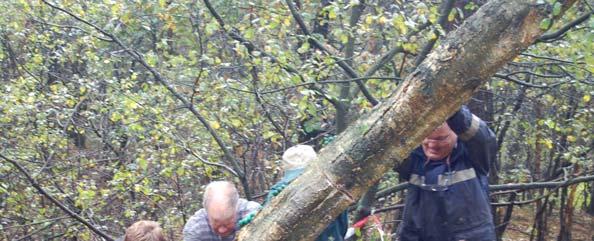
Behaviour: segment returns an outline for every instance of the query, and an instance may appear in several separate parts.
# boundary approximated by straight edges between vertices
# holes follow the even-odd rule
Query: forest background
[[[5,13],[0,16],[0,58],[2,89],[0,109],[0,240],[97,240],[104,236],[117,237],[136,219],[158,220],[171,240],[180,240],[183,225],[201,205],[202,187],[211,180],[234,179],[245,198],[260,200],[282,174],[278,159],[285,149],[296,144],[309,144],[319,149],[331,142],[354,120],[370,111],[374,105],[389,97],[449,31],[453,31],[487,0],[410,1],[385,0],[257,1],[206,0],[48,1],[0,1]],[[530,219],[526,237],[532,240],[579,240],[571,234],[579,216],[594,215],[593,111],[594,26],[592,1],[577,1],[559,20],[545,19],[539,26],[548,31],[531,47],[501,69],[474,96],[468,106],[496,132],[499,149],[497,162],[491,166],[490,184],[524,183],[516,186],[493,186],[491,194],[499,238],[503,238],[518,204]],[[359,209],[375,207],[387,231],[395,231],[404,193],[397,174],[390,171],[353,210],[351,218],[358,221]],[[561,3],[551,0],[536,2],[549,7],[553,18],[561,13]],[[363,233],[363,240],[380,240],[373,228]]]

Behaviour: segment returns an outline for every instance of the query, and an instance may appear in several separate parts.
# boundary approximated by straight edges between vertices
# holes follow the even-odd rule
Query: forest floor
[[[522,208],[514,208],[511,220],[512,220],[505,231],[503,241],[526,241],[530,240],[530,231],[531,233],[534,217],[534,209],[529,207]],[[577,241],[594,241],[594,216],[588,214],[583,211],[576,211],[574,215],[574,221],[572,227],[572,240]],[[553,212],[552,216],[549,217],[549,226],[546,241],[556,241],[559,231],[559,217],[558,212]]]

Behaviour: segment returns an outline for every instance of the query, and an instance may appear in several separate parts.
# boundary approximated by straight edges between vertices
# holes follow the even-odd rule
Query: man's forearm
[[[457,134],[459,138],[466,145],[470,158],[477,168],[481,169],[485,174],[488,173],[489,167],[489,163],[495,161],[497,148],[496,147],[496,141],[494,133],[490,129],[485,122],[470,112],[467,107],[464,106],[448,119],[447,122],[451,129]]]

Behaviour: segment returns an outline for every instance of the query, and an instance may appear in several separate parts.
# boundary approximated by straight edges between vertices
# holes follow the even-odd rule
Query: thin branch
[[[406,58],[407,54],[411,53],[406,52],[402,46],[396,46],[381,56],[378,61],[365,72],[363,76],[366,77],[372,76],[376,72],[382,67],[393,59],[396,54],[401,53],[405,53],[401,64],[400,72],[397,76],[401,76]],[[422,25],[417,29],[413,31],[406,35],[407,39],[412,36],[422,31],[431,25],[430,22],[426,22],[426,23]]]
[[[233,39],[245,46],[251,55],[253,51],[257,51],[260,53],[260,57],[265,57],[269,58],[272,63],[278,64],[289,73],[295,74],[299,76],[303,79],[303,78],[297,69],[289,65],[283,64],[278,61],[275,57],[263,51],[248,40],[239,35],[238,30],[234,29],[228,30],[223,19],[213,7],[209,0],[202,0],[210,13],[215,19],[218,23],[223,31]]]
[[[513,190],[526,190],[533,189],[554,188],[558,188],[567,186],[572,185],[577,183],[594,181],[594,175],[579,177],[565,181],[555,182],[543,182],[521,183],[515,183],[496,185],[489,185],[489,191],[492,192],[496,191]],[[392,194],[399,191],[405,190],[410,185],[407,181],[396,185],[392,187],[384,189],[378,192],[376,196],[376,199],[384,197]]]
[[[17,239],[13,239],[13,241],[17,241],[26,240],[30,238],[30,237],[34,235],[50,228],[55,225],[59,221],[55,221],[53,222],[48,224],[43,227],[36,230],[24,236]]]
[[[37,221],[36,222],[19,225],[10,226],[6,227],[3,227],[3,229],[10,229],[14,228],[31,226],[35,225],[42,224],[53,221],[56,221],[64,219],[71,218],[71,216],[67,215],[65,215],[60,217],[48,219]]]
[[[559,59],[547,56],[542,56],[526,53],[522,53],[519,55],[530,57],[539,59],[543,59],[560,62],[570,64],[576,64],[576,63],[572,61]]]
[[[502,236],[506,229],[510,221],[512,214],[514,206],[513,203],[516,199],[517,193],[513,192],[508,199],[509,204],[511,205],[508,205],[502,223],[495,227],[496,231],[498,237]]]
[[[190,153],[191,155],[195,157],[203,163],[209,165],[219,167],[224,169],[228,171],[235,176],[239,177],[238,173],[236,172],[231,168],[223,164],[216,163],[212,162],[210,162],[206,160],[200,156],[194,153],[191,149],[187,148],[185,148],[186,152]]]
[[[506,75],[498,74],[496,74],[492,76],[495,77],[507,80],[524,86],[536,88],[552,88],[558,86],[562,84],[569,83],[574,82],[572,81],[560,81],[556,83],[550,85],[546,84],[541,85],[537,85],[526,82],[510,77]]]
[[[509,190],[510,189],[523,189],[521,188],[517,188],[516,185],[525,186],[524,190],[530,189],[553,188],[557,189],[563,187],[574,184],[582,182],[594,181],[594,176],[587,176],[568,180],[563,182],[534,183],[520,184],[491,185],[490,186],[490,191],[497,190],[507,190],[509,187],[498,187],[501,186],[510,186]],[[531,203],[540,200],[549,196],[555,192],[550,192],[545,194],[529,200],[522,201],[498,202],[489,204],[494,207],[502,206],[519,205],[523,205]],[[403,204],[395,205],[380,209],[376,212],[392,210],[405,208]],[[401,183],[404,184],[409,184],[407,183]]]
[[[376,199],[378,199],[389,195],[396,192],[404,190],[409,187],[410,184],[407,182],[402,182],[404,183],[400,183],[392,187],[388,188],[378,191],[376,195]]]
[[[558,30],[552,33],[548,33],[543,35],[539,38],[537,39],[535,43],[544,42],[551,42],[556,40],[563,36],[565,34],[574,27],[584,22],[589,19],[589,18],[594,12],[594,11],[591,11],[570,22],[562,27]]]
[[[288,89],[292,89],[303,86],[306,86],[318,84],[331,84],[344,83],[348,83],[359,80],[377,79],[384,80],[402,80],[401,78],[391,77],[357,77],[359,78],[355,78],[344,80],[330,80],[315,82],[316,81],[302,83],[291,86],[275,89],[271,90],[261,91],[260,94],[268,94],[276,92],[283,91]]]
[[[365,0],[361,0],[358,5],[352,7],[350,16],[349,21],[349,31],[355,29],[366,6]],[[352,61],[354,57],[355,45],[356,40],[353,34],[348,34],[347,42],[344,47],[345,57],[346,60],[349,65],[352,65]],[[348,104],[352,99],[351,94],[351,83],[345,83],[340,86],[339,97],[343,101]],[[347,113],[342,111],[337,110],[336,122],[337,130],[338,132],[342,132],[346,126],[346,120],[343,113]]]
[[[182,102],[184,107],[190,110],[190,111],[202,124],[215,140],[223,152],[225,157],[230,164],[232,164],[237,173],[241,177],[244,175],[241,170],[235,158],[226,146],[225,144],[208,122],[192,104],[178,92],[174,88],[158,71],[147,63],[143,56],[134,50],[131,49],[120,41],[116,36],[85,20],[72,13],[71,12],[50,3],[46,0],[41,0],[47,5],[57,10],[65,13],[79,21],[84,23],[92,27],[110,39],[123,49],[151,73],[156,81],[163,85],[175,98]]]
[[[285,0],[286,4],[287,4],[292,15],[305,35],[308,37],[308,41],[314,46],[319,49],[326,54],[336,59],[336,63],[341,67],[350,78],[359,78],[359,76],[354,69],[344,61],[332,55],[331,51],[316,39],[311,36],[310,33],[301,16],[297,11],[291,0]],[[356,83],[363,94],[369,102],[373,105],[377,105],[378,100],[373,97],[362,81],[356,79]]]
[[[242,37],[237,29],[228,30],[222,18],[217,12],[212,5],[209,0],[202,0],[210,12],[219,24],[223,31],[233,39],[237,41],[247,48],[249,54],[253,57],[257,57],[259,56],[252,55],[254,51],[260,52],[259,57],[267,57],[270,62],[277,64],[286,71],[299,77],[302,82],[306,82],[305,79],[298,70],[294,67],[290,65],[281,63],[273,56],[260,49],[252,43],[246,39]],[[341,108],[343,104],[339,101],[334,98],[329,97],[323,90],[316,88],[312,88],[312,90],[316,91],[316,95],[327,100],[337,108]]]
[[[533,189],[554,188],[558,188],[567,186],[572,185],[577,183],[594,181],[594,175],[589,176],[584,176],[571,179],[565,181],[553,182],[544,182],[522,183],[512,184],[490,185],[489,187],[490,191],[515,190],[526,190]]]
[[[59,28],[62,28],[75,29],[80,31],[91,36],[103,41],[109,42],[113,42],[113,40],[106,38],[102,38],[104,37],[97,36],[77,26],[63,25],[62,25],[51,23],[44,21],[38,20],[34,18],[32,18],[33,21],[38,23],[42,24]]]
[[[447,23],[449,15],[454,6],[455,0],[446,0],[441,3],[440,8],[440,15],[437,22],[439,26],[445,29],[445,24]],[[437,37],[433,39],[429,40],[417,57],[415,61],[414,66],[419,66],[433,48],[439,37],[440,33],[436,28],[434,31]]]
[[[550,75],[540,74],[529,71],[516,71],[508,73],[507,72],[506,76],[511,76],[521,74],[527,74],[532,75],[543,78],[562,78],[567,76],[565,75]]]
[[[276,122],[272,116],[272,115],[266,106],[263,101],[263,98],[261,94],[258,90],[258,84],[260,81],[257,68],[253,65],[250,70],[250,74],[252,75],[252,83],[254,90],[254,96],[256,101],[260,106],[264,112],[264,113],[266,117],[270,122],[278,133],[282,136],[284,141],[287,142],[287,138],[286,134],[283,130]]]
[[[0,158],[1,158],[10,163],[16,168],[26,177],[29,182],[37,191],[56,205],[66,213],[73,218],[77,220],[86,226],[95,233],[108,241],[114,241],[114,239],[100,230],[95,227],[78,214],[74,212],[69,209],[63,204],[48,193],[41,187],[38,183],[29,173],[24,167],[17,162],[7,157],[0,153]]]

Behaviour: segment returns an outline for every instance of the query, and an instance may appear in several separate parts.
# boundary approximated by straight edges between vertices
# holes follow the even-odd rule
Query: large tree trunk
[[[550,14],[546,5],[535,5],[536,1],[516,0],[493,0],[486,4],[458,29],[447,37],[404,82],[393,96],[375,107],[369,115],[359,119],[337,138],[333,143],[320,151],[318,159],[310,164],[303,174],[294,181],[258,214],[251,224],[244,228],[238,235],[238,240],[260,241],[269,240],[313,240],[335,217],[358,199],[367,189],[381,178],[383,174],[406,157],[412,149],[418,145],[424,137],[458,109],[460,105],[468,100],[476,89],[500,67],[513,58],[532,43],[542,34],[543,30],[539,28],[540,22]],[[574,1],[564,1],[564,9]]]

